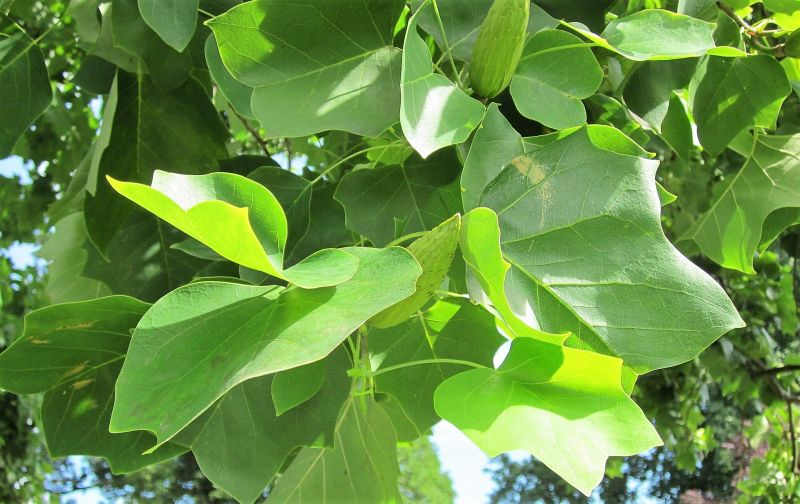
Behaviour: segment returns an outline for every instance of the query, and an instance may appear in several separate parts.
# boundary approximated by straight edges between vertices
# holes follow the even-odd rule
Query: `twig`
[[[792,473],[797,473],[797,449],[796,436],[793,415],[793,407],[792,402],[788,401],[787,402],[788,417],[789,425],[790,439],[792,451]]]
[[[261,137],[258,131],[249,124],[248,120],[244,117],[230,104],[230,108],[237,117],[243,124],[247,130],[255,139],[267,157],[271,157],[267,143],[265,139]]]
[[[773,375],[780,374],[785,372],[789,372],[800,371],[800,365],[787,365],[779,367],[764,369],[756,372],[757,375]]]

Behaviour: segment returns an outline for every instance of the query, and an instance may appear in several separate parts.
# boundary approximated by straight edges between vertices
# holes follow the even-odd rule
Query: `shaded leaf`
[[[149,27],[153,29],[164,42],[178,52],[182,52],[186,47],[194,35],[197,18],[199,0],[138,0],[138,6],[142,17]]]
[[[207,65],[213,79],[220,91],[231,104],[238,113],[248,118],[254,118],[251,108],[251,102],[254,89],[236,80],[225,67],[220,56],[219,50],[213,35],[209,35],[206,41],[204,49]]]
[[[307,365],[280,372],[275,375],[271,385],[271,394],[276,416],[279,416],[312,398],[317,394],[325,381],[326,376],[324,362],[318,361]]]

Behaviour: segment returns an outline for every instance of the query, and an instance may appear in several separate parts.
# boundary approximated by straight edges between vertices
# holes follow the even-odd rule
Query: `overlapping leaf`
[[[12,35],[0,33],[0,97],[0,115],[3,119],[0,123],[0,159],[8,157],[18,139],[31,124],[48,106],[52,98],[52,94],[49,77],[41,51],[25,33],[18,29]]]
[[[198,12],[199,0],[138,0],[138,6],[143,19],[159,36],[165,42],[179,53],[184,50],[194,35]]]
[[[371,329],[368,335],[372,366],[376,371],[408,362],[436,359],[455,359],[474,363],[478,365],[491,366],[493,356],[504,340],[497,331],[494,318],[490,313],[464,299],[440,300],[428,310],[402,324],[389,329]],[[388,406],[396,406],[401,413],[391,415],[400,441],[412,441],[425,433],[440,419],[433,407],[433,395],[436,387],[448,378],[468,368],[458,364],[429,362],[425,364],[403,368],[381,374],[375,378],[377,391],[391,395]]]
[[[508,356],[498,369],[478,369],[454,375],[437,388],[435,395],[435,406],[438,413],[459,428],[491,457],[520,448],[530,452],[568,482],[588,496],[604,477],[606,459],[610,456],[638,454],[662,443],[658,434],[639,408],[625,393],[620,385],[622,361],[618,359],[526,338],[513,340]]]
[[[753,140],[752,151],[748,160],[713,203],[711,207],[681,238],[696,241],[704,254],[723,266],[748,273],[755,273],[752,265],[753,257],[761,242],[766,221],[775,213],[776,217],[766,229],[767,237],[772,239],[785,228],[794,223],[796,216],[794,209],[800,208],[800,135],[786,136],[757,136]],[[789,213],[776,214],[782,208]]]
[[[130,350],[117,385],[117,395],[111,425],[112,431],[148,430],[157,434],[159,445],[169,440],[229,390],[247,380],[300,366],[322,359],[369,318],[412,294],[421,271],[411,254],[400,248],[376,249],[344,249],[359,259],[359,268],[350,280],[335,287],[306,290],[297,288],[259,287],[217,282],[200,282],[177,289],[154,304],[136,328]]]
[[[581,125],[586,122],[586,112],[581,100],[587,98],[596,92],[603,80],[603,71],[588,46],[583,45],[579,38],[564,31],[552,30],[545,30],[536,34],[528,41],[524,50],[510,88],[514,101],[520,113],[551,128],[562,129]]]
[[[156,171],[151,186],[130,182],[122,182],[110,179],[112,186],[121,194],[209,247],[220,255],[243,266],[281,278],[306,288],[324,287],[338,284],[352,277],[358,265],[356,258],[340,250],[330,249],[316,253],[289,269],[283,269],[283,259],[288,233],[286,217],[277,199],[262,185],[239,175],[227,173],[216,173],[203,176],[185,176]]]
[[[175,456],[187,450],[183,447],[167,444],[152,454],[142,455],[154,442],[153,436],[145,432],[110,434],[108,428],[114,396],[114,384],[130,341],[129,330],[135,326],[149,305],[125,296],[113,296],[85,302],[63,304],[35,311],[26,317],[24,334],[0,356],[0,388],[22,394],[45,392],[42,408],[42,427],[50,455],[56,457],[78,454],[100,456],[107,459],[114,472],[131,472]]]
[[[426,1],[411,19],[407,29],[403,51],[401,82],[401,110],[400,119],[403,132],[410,143],[424,159],[437,150],[450,145],[463,143],[480,122],[485,112],[484,106],[477,100],[469,96],[448,78],[434,71],[430,50],[419,34],[417,26],[419,16],[433,7]]]
[[[498,213],[502,255],[511,264],[505,287],[515,314],[532,314],[541,329],[551,333],[570,331],[580,342],[599,352],[617,355],[638,372],[669,366],[691,359],[726,331],[743,324],[723,290],[710,277],[677,252],[663,234],[659,220],[660,203],[654,179],[657,162],[596,148],[585,129],[524,153],[521,138],[500,117],[494,116],[476,136],[462,176],[467,207],[486,206]],[[493,232],[486,228],[485,246],[490,246]]]
[[[400,166],[384,166],[369,170],[356,170],[345,175],[336,190],[335,198],[344,206],[347,226],[351,229],[368,238],[377,246],[384,246],[395,238],[411,233],[432,229],[438,224],[460,211],[457,176],[459,164],[454,152],[448,150],[437,153],[425,161],[414,155]]]
[[[236,79],[254,88],[250,109],[270,136],[298,137],[332,129],[338,129],[368,136],[376,136],[398,120],[399,100],[400,50],[392,46],[393,31],[404,4],[399,0],[369,0],[365,2],[314,0],[301,4],[278,0],[258,0],[245,3],[208,22],[214,33],[223,62]]]

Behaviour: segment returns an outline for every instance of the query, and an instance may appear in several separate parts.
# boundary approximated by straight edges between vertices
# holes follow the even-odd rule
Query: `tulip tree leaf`
[[[310,364],[277,373],[271,383],[271,394],[277,417],[303,403],[316,395],[322,387],[326,377],[324,364],[321,360]]]
[[[284,373],[252,379],[234,388],[211,408],[209,417],[203,421],[202,428],[190,445],[202,471],[211,481],[241,502],[253,502],[280,470],[289,454],[298,447],[311,446],[333,447],[335,426],[339,413],[349,394],[350,380],[345,373],[351,364],[346,352],[340,349],[315,365],[327,378],[313,398],[279,416],[277,406],[266,393]]]
[[[221,92],[230,103],[236,111],[246,117],[252,118],[251,101],[253,93],[253,88],[238,81],[233,77],[224,65],[220,56],[218,48],[213,35],[210,35],[206,41],[204,49],[207,64],[212,77]]]
[[[576,25],[564,23],[569,27],[586,37],[599,46],[619,54],[634,61],[655,60],[665,60],[698,57],[710,52],[725,55],[745,55],[735,48],[715,48],[713,35],[716,25],[684,15],[658,9],[647,9],[611,21],[599,36]]]
[[[493,316],[482,308],[472,304],[468,300],[455,298],[439,301],[428,310],[402,324],[389,329],[371,329],[368,335],[372,366],[376,370],[408,362],[440,358],[461,360],[491,367],[493,356],[505,339],[497,331]],[[405,431],[398,428],[398,436],[401,441],[411,441],[428,431],[439,419],[432,402],[435,388],[446,379],[466,369],[463,365],[441,363],[406,367],[376,376],[376,390],[388,394],[402,412],[402,417],[410,422],[411,427]]]
[[[395,436],[391,421],[380,405],[368,399],[364,408],[355,398],[346,402],[337,425],[333,449],[306,448],[301,450],[290,467],[280,478],[268,498],[269,504],[316,502],[400,504],[402,500],[396,485],[400,472],[397,460]]]
[[[508,356],[498,369],[481,369],[464,372],[450,378],[437,388],[434,401],[437,412],[461,430],[491,457],[513,450],[522,449],[532,454],[569,483],[588,496],[603,478],[608,456],[632,455],[662,444],[658,434],[639,408],[625,393],[620,384],[622,360],[527,338],[513,340]]]
[[[704,254],[722,266],[753,274],[753,258],[765,231],[772,239],[784,229],[794,223],[796,218],[796,209],[800,207],[800,135],[784,136],[757,136],[753,140],[753,148],[748,160],[713,203],[710,208],[681,238],[695,241]],[[783,209],[786,213],[776,221],[769,218]]]
[[[344,249],[359,259],[359,268],[350,280],[335,287],[307,290],[296,288],[258,287],[219,282],[199,282],[177,289],[154,304],[137,327],[118,383],[111,428],[115,432],[149,430],[157,435],[159,444],[166,442],[204,411],[231,388],[249,379],[297,367],[322,359],[369,318],[412,294],[421,269],[411,254],[400,248],[376,249]]]
[[[178,52],[182,52],[186,47],[194,35],[197,19],[199,0],[138,0],[138,5],[143,20],[158,34],[161,39]]]
[[[432,9],[427,1],[410,20],[406,34],[403,53],[401,81],[401,126],[408,141],[423,158],[446,146],[463,143],[480,123],[486,108],[477,100],[469,96],[445,76],[434,72],[430,50],[419,34],[417,27],[417,19],[421,12]]]
[[[3,119],[0,123],[0,159],[9,156],[18,139],[49,105],[52,99],[52,92],[48,74],[43,55],[37,45],[21,30],[17,29],[13,34],[0,33],[0,97],[0,115]]]
[[[550,333],[572,332],[571,343],[605,353],[600,342],[639,373],[688,361],[729,330],[743,324],[720,285],[684,257],[666,240],[660,225],[660,202],[654,178],[657,161],[619,154],[594,146],[585,128],[520,155],[519,135],[497,118],[476,134],[472,149],[492,149],[484,138],[500,139],[519,150],[498,154],[470,152],[461,179],[479,194],[475,205],[489,207],[498,214],[502,254],[511,267],[504,284],[514,312],[529,320],[531,314],[541,330]],[[494,231],[485,228],[487,246],[492,243]],[[486,181],[482,191],[475,180]],[[476,164],[477,158],[491,161]],[[487,171],[495,177],[487,181]]]
[[[258,0],[244,3],[207,22],[215,35],[224,64],[237,80],[255,88],[251,103],[252,111],[270,137],[298,137],[332,129],[337,129],[375,137],[398,120],[399,100],[400,50],[392,46],[393,30],[405,3],[399,0],[368,0],[364,2],[334,2],[326,0],[314,0],[301,4],[280,0]]]
[[[460,211],[457,177],[460,164],[452,151],[442,151],[426,160],[414,155],[400,166],[383,166],[369,170],[356,170],[345,175],[336,190],[335,197],[344,207],[347,227],[365,236],[377,246],[384,246],[395,238],[411,233],[433,229],[438,224]]]
[[[416,291],[412,296],[388,309],[373,318],[371,322],[374,326],[385,328],[400,324],[416,313],[428,302],[442,283],[450,268],[458,243],[461,222],[460,216],[456,215],[441,224],[412,243],[408,248],[420,264],[423,272],[417,281]]]
[[[173,91],[161,92],[145,77],[118,72],[117,79],[118,100],[109,142],[98,165],[96,193],[85,198],[86,227],[93,242],[103,253],[134,207],[115,192],[106,180],[107,175],[119,179],[144,183],[149,182],[156,167],[171,172],[200,174],[214,171],[217,167],[217,160],[229,157],[225,144],[228,134],[202,87],[192,78]],[[181,110],[185,113],[175,115],[174,110]]]
[[[703,70],[696,74],[701,76],[693,95],[692,113],[697,124],[698,136],[702,145],[712,156],[716,156],[724,150],[739,133],[752,127],[774,128],[783,101],[791,92],[791,87],[782,66],[773,58],[766,56],[751,56],[736,59],[713,57],[708,59]]]
[[[130,332],[150,305],[128,297],[112,296],[84,302],[61,304],[32,312],[25,319],[24,333],[0,357],[0,388],[14,393],[25,394],[45,392],[42,408],[42,427],[50,456],[57,457],[80,454],[104,457],[116,473],[132,472],[178,455],[187,449],[170,443],[151,454],[142,455],[156,440],[151,434],[142,432],[111,434],[108,429],[116,379],[130,341]]]
[[[510,86],[511,94],[520,113],[553,129],[563,129],[580,125],[586,123],[586,111],[581,100],[589,97],[596,92],[603,80],[603,72],[590,48],[582,43],[580,38],[567,32],[556,30],[545,30],[537,33],[527,42],[515,74]]]
[[[228,173],[217,173],[201,176],[185,176],[156,171],[151,186],[130,182],[122,182],[110,179],[111,185],[121,194],[206,245],[220,255],[243,266],[281,278],[306,288],[324,287],[338,284],[352,277],[358,265],[357,259],[341,250],[331,249],[319,251],[288,270],[283,270],[283,256],[288,233],[286,217],[277,199],[262,185],[239,175]]]

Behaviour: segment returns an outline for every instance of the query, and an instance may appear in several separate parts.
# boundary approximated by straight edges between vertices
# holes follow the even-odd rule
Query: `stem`
[[[787,406],[789,426],[792,458],[792,473],[797,473],[797,446],[796,437],[793,414],[793,409],[792,402],[786,401]]]
[[[773,375],[782,373],[787,372],[800,371],[800,365],[788,365],[775,368],[771,368],[760,371],[756,374],[763,375]]]
[[[369,147],[356,152],[341,159],[326,169],[322,172],[314,179],[310,182],[311,186],[321,181],[324,177],[326,175],[346,162],[354,158],[374,150],[384,149],[393,144],[388,144],[386,145]]]
[[[271,157],[266,140],[260,136],[259,132],[249,124],[248,120],[244,117],[237,111],[229,101],[229,108],[237,117],[243,124],[247,130],[254,138],[261,148],[267,157]]]
[[[416,232],[405,235],[394,240],[387,245],[387,247],[396,246],[407,241],[423,236],[428,232],[426,231],[419,231],[421,232]]]
[[[486,366],[472,362],[454,359],[423,359],[425,360],[413,361],[380,369],[372,374],[374,376],[378,376],[385,373],[398,370],[404,368],[418,365],[433,364],[453,364],[471,367],[477,369],[488,369]]]
[[[201,8],[198,8],[197,11],[201,14],[209,18],[210,19],[215,17],[217,16]]]
[[[457,84],[462,89],[464,86],[460,79],[459,74],[454,61],[443,23],[438,7],[437,0],[432,0],[432,3],[437,23],[442,35],[442,39],[445,47],[445,53],[449,61]]]

